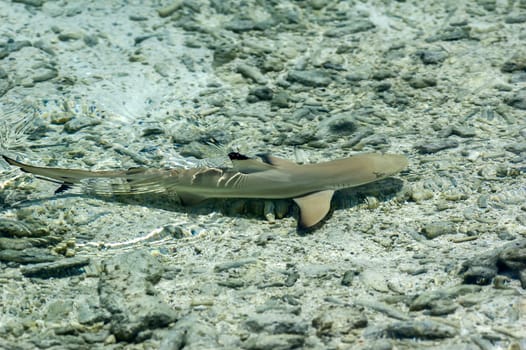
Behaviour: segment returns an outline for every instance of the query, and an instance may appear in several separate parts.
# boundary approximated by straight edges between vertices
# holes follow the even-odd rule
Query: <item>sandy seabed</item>
[[[339,192],[333,200],[334,212],[319,229],[307,234],[296,233],[297,209],[291,200],[212,200],[194,207],[182,207],[173,194],[103,197],[69,191],[55,195],[56,186],[3,164],[0,181],[0,348],[11,349],[514,349],[526,349],[526,1],[216,1],[89,1],[1,0],[0,7],[0,146],[2,153],[31,164],[96,170],[150,167],[228,166],[227,152],[236,151],[251,156],[266,152],[301,163],[320,162],[369,151],[406,154],[410,166],[393,179]]]

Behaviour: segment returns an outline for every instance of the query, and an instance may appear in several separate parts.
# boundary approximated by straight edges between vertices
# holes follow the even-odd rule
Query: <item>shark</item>
[[[95,171],[76,169],[32,166],[3,155],[3,159],[11,165],[19,168],[24,172],[33,174],[37,177],[61,185],[54,193],[66,191],[73,187],[80,187],[87,192],[102,195],[125,195],[151,193],[175,193],[183,205],[193,205],[210,198],[230,198],[293,199],[299,208],[298,230],[308,230],[316,226],[328,216],[331,208],[331,200],[336,190],[358,186],[377,181],[396,174],[407,167],[408,161],[404,155],[394,154],[367,153],[354,155],[346,158],[310,164],[300,164],[268,154],[260,154],[253,158],[232,151],[228,156],[231,162],[231,167],[206,167],[159,169],[145,168],[131,168],[127,170],[103,170]],[[101,180],[119,180],[104,186],[99,185]]]

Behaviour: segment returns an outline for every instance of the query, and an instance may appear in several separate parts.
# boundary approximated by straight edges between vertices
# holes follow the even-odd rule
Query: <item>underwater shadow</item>
[[[73,193],[63,192],[56,195],[38,198],[17,203],[12,207],[22,207],[34,204],[38,204],[44,201],[62,198],[95,198],[110,202],[116,202],[124,204],[141,206],[149,208],[196,215],[207,215],[213,212],[218,212],[226,216],[235,218],[240,217],[255,219],[266,220],[265,215],[271,212],[276,220],[288,217],[294,217],[297,221],[300,211],[292,199],[249,199],[245,198],[239,199],[234,198],[224,199],[209,199],[195,205],[189,206],[183,206],[177,196],[169,193],[156,194],[114,195],[110,196],[81,193]],[[348,209],[364,203],[368,197],[374,197],[380,202],[384,202],[394,198],[403,186],[403,181],[396,178],[387,178],[372,183],[336,191],[331,202],[331,211],[321,222],[308,229],[298,230],[299,234],[307,234],[320,228],[332,215],[334,211]]]

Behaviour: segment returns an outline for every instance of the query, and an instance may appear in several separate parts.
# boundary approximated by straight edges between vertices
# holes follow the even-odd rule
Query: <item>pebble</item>
[[[496,0],[476,0],[476,3],[484,9],[484,10],[489,11],[495,11],[497,6]]]
[[[260,101],[268,101],[272,100],[273,96],[273,90],[268,87],[259,87],[254,89],[250,90],[247,98],[247,102],[252,103]]]
[[[469,27],[465,26],[452,26],[444,29],[436,33],[436,34],[425,39],[426,42],[447,41],[453,41],[469,39],[470,37],[470,32]]]
[[[465,272],[464,270],[462,275],[463,279],[463,282],[467,284],[486,285],[490,284],[492,280],[496,276],[497,268],[493,266],[485,267],[487,266],[470,266]]]
[[[477,203],[478,207],[484,209],[484,208],[488,208],[488,205],[489,195],[485,194],[478,196]]]
[[[429,239],[433,239],[440,236],[450,234],[455,234],[457,230],[452,222],[446,221],[436,221],[425,224],[421,231],[424,236]]]
[[[307,130],[299,133],[295,133],[291,135],[284,135],[283,134],[284,138],[280,143],[286,145],[295,146],[307,144],[314,140],[314,142],[318,141],[317,139],[311,130]]]
[[[279,108],[288,108],[289,106],[289,95],[284,91],[280,91],[274,94],[272,99],[271,104]]]
[[[507,167],[502,165],[501,165],[496,168],[495,175],[498,177],[516,177],[521,175],[521,173],[520,169]]]
[[[476,132],[474,128],[461,126],[454,126],[450,128],[450,134],[465,138],[475,137],[476,136]],[[450,135],[446,135],[444,136],[448,136]]]
[[[459,272],[466,284],[470,284],[485,285],[490,284],[497,273],[510,276],[520,280],[522,287],[526,289],[526,275],[524,272],[526,269],[526,239],[515,240],[500,247],[492,250],[486,253],[472,258],[463,263]]]
[[[134,341],[140,333],[144,334],[147,330],[165,327],[179,318],[179,314],[161,299],[158,295],[151,293],[152,285],[156,284],[162,276],[163,270],[161,263],[146,250],[136,250],[116,255],[104,261],[98,289],[101,306],[111,313],[110,331],[119,341]]]
[[[433,87],[437,85],[437,81],[436,78],[427,76],[412,76],[408,81],[409,84],[412,88],[417,89],[421,89],[429,87]]]
[[[428,310],[426,310],[423,314],[427,315],[436,316],[443,316],[451,314],[455,312],[459,306],[457,303],[445,300],[439,300],[430,304]]]
[[[512,73],[510,78],[509,79],[509,83],[511,84],[515,84],[522,83],[526,82],[526,71],[522,71],[520,72],[516,72]],[[510,91],[513,89],[509,89],[506,91]]]
[[[224,28],[231,31],[235,33],[240,33],[247,32],[255,30],[264,30],[271,26],[272,22],[256,22],[250,19],[235,19],[227,23],[225,23]]]
[[[294,70],[288,72],[287,76],[287,80],[294,83],[298,83],[306,86],[317,87],[322,87],[327,86],[331,83],[332,79],[326,72],[319,70],[310,70],[306,71]]]
[[[41,69],[43,70],[39,70],[36,74],[32,76],[32,82],[34,83],[38,83],[43,82],[54,79],[54,78],[58,77],[58,71],[55,69]]]
[[[95,47],[99,42],[98,36],[96,35],[84,35],[83,38],[84,43],[89,47]]]
[[[300,315],[301,311],[301,305],[298,305],[298,302],[293,303],[296,305],[293,305],[285,300],[273,298],[270,298],[263,304],[256,307],[255,311],[258,313],[262,313],[270,311],[283,313],[288,314]]]
[[[508,151],[518,155],[524,152],[526,152],[526,142],[519,142],[508,145],[507,144],[504,148]]]
[[[163,338],[159,347],[159,350],[177,350],[182,349],[187,346],[185,339],[185,332],[180,330],[171,330],[166,334],[165,334]]]
[[[4,69],[3,70],[0,66],[0,97],[1,97],[7,93],[12,87],[12,85],[8,78],[8,76]],[[0,48],[0,59],[2,59],[2,53]]]
[[[365,73],[358,71],[350,73],[347,75],[345,77],[346,80],[352,83],[357,83],[361,81],[366,80],[368,79],[368,75]]]
[[[289,271],[286,276],[286,278],[283,284],[284,286],[289,287],[293,287],[300,278],[300,276],[298,272],[294,270],[293,271]]]
[[[215,326],[208,323],[202,318],[196,315],[191,313],[178,320],[175,325],[166,333],[161,343],[160,350],[187,349],[212,349],[221,347],[217,344],[217,340],[220,334],[216,331]],[[232,348],[239,348],[239,344],[235,344]]]
[[[245,323],[246,327],[252,332],[260,333],[261,332],[265,332],[271,334],[306,334],[309,328],[309,324],[298,316],[289,314],[270,312],[266,312],[261,314],[255,314],[249,317]]]
[[[316,330],[317,336],[324,336],[333,337],[347,334],[356,329],[364,328],[368,325],[368,321],[363,309],[360,307],[334,307],[325,311],[313,318],[311,324]]]
[[[22,250],[33,246],[33,245],[29,240],[25,239],[8,238],[4,237],[0,237],[0,250],[10,249],[13,250]]]
[[[451,139],[447,139],[443,140],[429,141],[427,143],[421,144],[416,147],[417,150],[422,154],[429,154],[436,153],[442,150],[451,148],[455,148],[459,146],[459,145],[458,141]]]
[[[325,0],[311,0],[308,2],[311,7],[316,10],[320,10],[327,5]]]
[[[263,74],[255,67],[247,64],[239,64],[237,67],[237,72],[244,76],[246,78],[248,78],[255,82],[259,84],[266,84],[267,80]]]
[[[497,233],[497,237],[501,240],[506,241],[511,241],[515,239],[516,237],[506,229],[502,229]]]
[[[50,278],[62,278],[62,277],[75,275],[83,273],[82,268],[90,263],[90,259],[86,257],[75,257],[73,258],[65,258],[49,263],[42,263],[24,266],[20,269],[22,274],[27,277]]]
[[[95,126],[100,124],[101,122],[98,120],[90,118],[82,117],[74,117],[74,118],[70,120],[64,124],[64,131],[71,134],[79,131],[85,128]]]
[[[137,164],[144,165],[148,165],[150,161],[146,158],[137,153],[122,145],[118,143],[114,142],[111,146],[115,152],[119,153],[119,154],[127,156],[134,160]]]
[[[347,140],[342,147],[353,147],[359,144],[361,144],[364,139],[374,134],[374,129],[369,127],[363,127],[356,131],[352,136],[352,137]]]
[[[433,64],[431,65],[439,64],[446,60],[449,56],[447,52],[444,49],[438,48],[434,49],[426,49],[417,51],[416,54],[421,60],[423,64]]]
[[[394,345],[393,345],[392,341],[391,341],[387,339],[374,339],[376,340],[371,340],[369,343],[362,347],[360,348],[363,350],[391,350],[395,349]]]
[[[213,61],[213,66],[218,67],[224,65],[234,60],[238,55],[238,47],[226,44],[214,48]]]
[[[218,281],[217,285],[224,287],[234,289],[240,289],[246,287],[247,283],[246,283],[245,279],[232,277],[230,277],[223,280]]]
[[[362,32],[368,31],[376,27],[372,22],[367,19],[361,19],[357,18],[357,19],[346,23],[342,26],[330,29],[324,32],[325,37],[341,37],[350,34],[354,34]]]
[[[26,40],[9,40],[5,43],[0,44],[0,48],[4,50],[6,56],[11,53],[21,50],[22,48],[31,47],[32,45],[30,41]]]
[[[506,276],[498,275],[493,279],[493,287],[496,289],[509,289],[511,284],[512,279]]]
[[[128,18],[132,21],[144,21],[148,20],[148,17],[146,16],[141,15],[137,15],[131,14]]]
[[[162,8],[157,10],[159,17],[164,18],[170,16],[183,6],[184,2],[183,0],[174,0],[176,1],[172,1],[172,3]]]
[[[201,131],[201,129],[193,125],[189,125],[184,128],[178,128],[176,132],[171,132],[170,137],[172,141],[177,144],[190,144],[197,140],[202,141],[199,143],[208,142],[214,139],[216,143],[221,144],[227,144],[231,141],[232,135],[221,128],[208,127],[206,131]]]
[[[457,298],[466,295],[480,292],[482,288],[477,285],[461,285],[448,288],[438,289],[422,293],[410,302],[409,307],[410,311],[429,310],[429,314],[437,315],[442,314],[448,314],[454,311],[457,307],[457,304],[453,301]]]
[[[362,281],[367,287],[375,290],[379,292],[387,293],[391,291],[390,290],[386,276],[381,271],[374,269],[370,268],[361,272],[360,277]]]
[[[313,120],[319,113],[317,109],[305,106],[302,106],[302,107],[295,109],[293,113],[292,114],[291,119],[297,122],[298,121],[304,118],[309,120]]]
[[[375,91],[381,93],[379,92],[384,92],[390,90],[392,86],[392,84],[388,82],[380,82],[382,83],[375,84],[373,87]]]
[[[359,271],[353,270],[349,270],[345,272],[342,278],[341,283],[344,286],[351,286],[353,283],[354,278],[357,276],[359,276]]]
[[[512,95],[505,98],[505,103],[514,108],[522,110],[526,110],[526,89],[521,89],[516,92]]]
[[[56,56],[55,50],[53,50],[53,46],[43,40],[38,40],[34,42],[33,43],[33,47],[35,47],[43,51],[49,55],[52,56]]]
[[[512,24],[526,23],[526,13],[522,13],[524,14],[510,15],[505,18],[505,23]]]
[[[318,128],[319,128],[318,135],[321,138],[327,137],[327,134],[333,134],[339,136],[344,136],[351,135],[356,132],[359,127],[359,125],[355,119],[351,112],[343,112],[332,115],[320,122]]]
[[[0,233],[2,236],[15,237],[30,237],[34,236],[34,235],[28,226],[19,221],[9,219],[1,218],[0,221]]]
[[[353,301],[353,304],[369,308],[382,313],[392,318],[400,320],[409,320],[409,315],[385,303],[381,302],[377,300],[361,299],[357,299]]]
[[[387,137],[383,135],[370,135],[370,136],[362,138],[359,143],[354,146],[355,149],[360,149],[367,145],[372,146],[376,148],[379,148],[379,146],[388,145],[389,141]]]
[[[75,41],[80,39],[83,38],[84,34],[81,32],[62,32],[58,34],[57,38],[61,41]]]
[[[59,256],[50,253],[48,249],[36,248],[26,248],[22,250],[4,249],[0,251],[0,261],[11,262],[26,264],[47,262],[51,262],[57,260]]]
[[[521,214],[523,215],[518,215],[516,218],[516,220],[520,225],[525,226],[526,226],[526,214]],[[512,236],[513,237],[510,233],[507,237],[504,237],[505,239],[512,240]],[[500,235],[499,238],[501,238],[502,239]]]
[[[269,335],[265,334],[259,334],[255,335],[251,335],[242,345],[243,348],[249,350],[291,350],[295,349],[302,348],[305,342],[305,337],[300,335],[286,334]]]
[[[257,263],[257,259],[251,258],[245,258],[247,259],[242,259],[234,261],[224,262],[226,263],[217,264],[214,268],[214,272],[217,273],[239,268],[251,264],[255,264]]]
[[[93,299],[93,296],[88,294],[76,297],[77,309],[77,313],[76,317],[78,322],[83,325],[92,325],[99,322],[106,322],[110,321],[111,317],[111,313],[101,307],[98,299]]]
[[[458,334],[458,330],[449,325],[429,320],[413,320],[409,321],[404,321],[392,323],[384,328],[381,333],[385,337],[401,339],[414,339],[412,338],[428,340],[448,338],[452,338]]]
[[[522,71],[526,70],[526,52],[516,52],[513,56],[506,61],[505,61],[501,67],[501,71],[505,73],[511,73],[517,71]]]
[[[31,6],[38,7],[42,6],[45,0],[11,0],[16,3],[20,3]]]
[[[499,272],[503,274],[508,274],[518,276],[521,283],[523,289],[526,289],[526,239],[521,241],[510,243],[504,250],[500,252],[497,263],[499,267]]]
[[[371,76],[371,79],[379,81],[387,79],[396,77],[398,75],[393,72],[393,71],[385,69],[381,69],[374,71]]]
[[[107,330],[102,330],[102,331],[94,333],[83,333],[81,334],[82,338],[85,342],[89,344],[102,343],[107,339],[110,334]]]
[[[284,66],[283,61],[276,57],[270,56],[269,57],[265,57],[265,61],[262,63],[261,67],[262,71],[267,72],[278,72],[284,70]]]

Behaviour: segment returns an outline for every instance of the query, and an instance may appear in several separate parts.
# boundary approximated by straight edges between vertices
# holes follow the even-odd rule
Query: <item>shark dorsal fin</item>
[[[272,165],[264,163],[256,159],[250,159],[246,160],[232,160],[233,168],[239,172],[246,174],[263,171],[272,169],[274,168]]]
[[[235,152],[228,153],[228,155],[232,163],[234,169],[240,172],[245,174],[257,172],[262,171],[269,170],[273,168],[272,164],[266,163],[261,161],[257,159],[253,159],[239,153]]]
[[[331,200],[335,190],[325,190],[323,191],[317,192],[298,198],[294,198],[294,202],[299,206],[300,211],[298,227],[300,229],[307,229],[315,225],[327,216],[330,210]]]
[[[289,167],[294,167],[298,166],[298,164],[292,161],[285,159],[273,156],[269,154],[258,154],[258,155],[265,164],[267,164],[279,167],[285,167],[285,168]]]
[[[233,168],[243,173],[250,173],[267,170],[273,169],[275,167],[285,168],[289,168],[299,166],[296,163],[289,160],[273,156],[269,154],[258,154],[259,159],[250,158],[242,154],[236,152],[232,152],[228,154],[228,156],[232,162]]]

